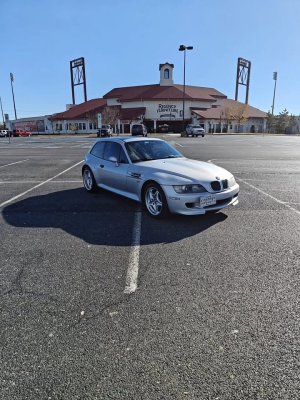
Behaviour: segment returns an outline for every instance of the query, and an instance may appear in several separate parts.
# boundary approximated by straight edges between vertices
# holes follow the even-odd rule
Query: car
[[[8,130],[0,130],[0,137],[8,137],[9,133],[8,135]]]
[[[20,129],[17,129],[13,130],[13,135],[14,137],[23,136],[31,136],[31,132],[29,131],[25,131]]]
[[[105,138],[105,136],[109,137],[112,136],[112,129],[110,125],[108,124],[103,124],[101,129],[98,129],[97,132],[97,137],[104,136]]]
[[[188,124],[186,128],[186,135],[189,136],[191,135],[192,137],[196,136],[197,137],[201,135],[203,138],[205,135],[205,131],[200,125],[194,124]]]
[[[133,124],[132,127],[131,132],[132,136],[143,135],[141,136],[147,137],[147,129],[145,125],[141,124]]]
[[[222,209],[230,205],[238,204],[239,185],[237,184],[233,175],[225,169],[211,163],[189,159],[185,157],[168,143],[160,139],[152,138],[134,138],[128,135],[127,137],[105,138],[97,140],[86,154],[82,169],[83,185],[87,192],[95,192],[99,187],[142,203],[150,216],[159,219],[167,217],[172,213],[191,215],[204,214],[208,211],[214,211]]]

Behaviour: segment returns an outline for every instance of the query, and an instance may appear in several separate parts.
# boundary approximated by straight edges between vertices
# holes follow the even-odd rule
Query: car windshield
[[[139,141],[132,141],[125,143],[126,148],[129,156],[132,162],[135,163],[143,161],[148,161],[160,159],[173,158],[180,158],[184,156],[166,142],[159,140],[141,140]]]

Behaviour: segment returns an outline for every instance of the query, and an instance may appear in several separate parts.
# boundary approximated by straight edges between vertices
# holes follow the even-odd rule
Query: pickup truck
[[[112,129],[110,125],[108,124],[103,124],[101,129],[98,129],[97,132],[97,137],[103,137],[107,136],[108,137],[112,136]]]

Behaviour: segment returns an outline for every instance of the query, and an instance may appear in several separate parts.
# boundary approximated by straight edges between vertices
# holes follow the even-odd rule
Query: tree
[[[268,130],[268,132],[275,127],[275,121],[276,123],[274,115],[272,115],[270,111],[267,112],[266,121],[266,126]]]
[[[247,114],[246,116],[246,113],[248,106],[247,104],[239,103],[234,107],[233,115],[234,113],[234,119],[236,122],[238,126],[238,134],[240,131],[240,126],[244,124],[248,119],[249,118]]]
[[[115,107],[113,106],[108,107],[106,106],[102,112],[102,121],[104,124],[108,124],[114,126],[117,122],[118,119],[120,119],[120,112],[119,107]]]
[[[228,108],[227,107],[224,111],[224,119],[227,125],[227,132],[229,132],[231,123],[234,118],[234,108],[232,107]]]
[[[278,133],[285,133],[285,130],[289,122],[290,117],[289,116],[288,110],[286,108],[281,112],[280,111],[279,116],[276,117],[275,128],[275,132]]]
[[[296,127],[296,129],[298,128],[297,121],[294,115],[292,113],[289,118],[289,120],[288,124],[291,128]],[[292,133],[294,133],[293,130],[292,128]]]
[[[86,118],[89,123],[92,123],[92,125],[97,124],[98,118],[98,116],[96,112],[94,111],[90,111],[86,113]]]
[[[70,122],[69,127],[70,131],[71,130],[74,135],[78,129],[78,125],[77,123],[71,124]]]

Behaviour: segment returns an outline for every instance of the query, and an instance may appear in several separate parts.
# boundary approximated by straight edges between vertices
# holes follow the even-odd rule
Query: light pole
[[[185,105],[185,68],[186,54],[186,50],[192,50],[193,48],[193,46],[187,46],[181,45],[180,44],[179,51],[184,51],[184,79],[183,96],[183,111],[182,128],[182,132],[184,132],[184,123]]]
[[[16,121],[17,119],[16,108],[15,104],[15,100],[14,95],[13,86],[12,82],[14,81],[14,77],[12,73],[10,73],[11,84],[12,92],[14,106],[15,116]]]
[[[273,98],[272,111],[272,116],[274,113],[274,106],[275,98],[276,88],[277,76],[277,72],[274,72],[273,75],[273,80],[275,81],[274,90]]]

